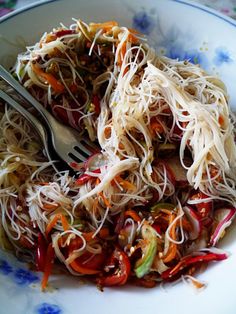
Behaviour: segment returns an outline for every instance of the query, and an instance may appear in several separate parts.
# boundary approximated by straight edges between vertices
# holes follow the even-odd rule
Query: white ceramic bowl
[[[72,17],[90,21],[118,20],[121,24],[134,27],[147,35],[150,43],[154,46],[159,53],[163,53],[175,58],[188,59],[201,64],[208,71],[219,75],[224,81],[228,89],[230,97],[230,103],[233,108],[236,103],[236,40],[236,22],[205,7],[185,1],[167,0],[163,1],[151,0],[108,0],[60,0],[42,2],[11,14],[0,20],[0,63],[6,66],[12,65],[18,52],[23,51],[26,44],[33,44],[46,31],[62,23],[69,25]],[[46,314],[90,314],[94,313],[99,314],[144,314],[159,313],[171,314],[186,313],[197,314],[201,313],[228,314],[234,314],[236,307],[235,289],[236,275],[235,267],[236,263],[236,230],[234,225],[221,245],[231,254],[228,260],[215,264],[199,277],[208,283],[207,289],[200,293],[196,293],[190,288],[181,283],[163,290],[159,287],[149,290],[131,287],[107,289],[102,293],[94,286],[89,284],[81,285],[78,280],[67,276],[54,277],[49,281],[54,289],[50,292],[44,293],[40,292],[40,274],[29,271],[26,265],[19,262],[10,255],[0,251],[0,313],[5,314]]]

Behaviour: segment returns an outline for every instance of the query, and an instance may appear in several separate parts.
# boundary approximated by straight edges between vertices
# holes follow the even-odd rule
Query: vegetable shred
[[[210,263],[227,259],[229,254],[216,247],[235,217],[236,195],[236,170],[235,119],[228,105],[228,95],[224,84],[220,79],[208,74],[198,65],[157,55],[147,42],[146,38],[135,30],[119,26],[116,21],[87,24],[80,20],[75,20],[68,28],[63,24],[42,36],[36,44],[27,47],[25,52],[19,54],[11,74],[58,119],[76,129],[96,144],[98,148],[85,162],[73,162],[74,174],[66,170],[58,171],[54,166],[54,160],[47,160],[39,139],[22,116],[7,105],[1,103],[0,118],[0,214],[0,245],[3,249],[11,250],[20,258],[32,263],[37,271],[43,272],[42,290],[46,290],[56,266],[66,268],[71,275],[84,277],[92,281],[100,288],[133,284],[150,288],[162,283],[183,279],[200,289],[205,285],[194,277]]]

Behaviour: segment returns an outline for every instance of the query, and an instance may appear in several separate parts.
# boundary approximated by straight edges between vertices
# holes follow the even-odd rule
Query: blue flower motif
[[[33,273],[27,270],[19,268],[14,273],[14,277],[15,281],[18,285],[22,285],[31,284],[31,283],[39,281],[39,277]]]
[[[4,260],[0,259],[0,272],[5,275],[7,275],[13,271],[12,268],[8,262]]]
[[[140,32],[147,35],[150,34],[153,29],[155,25],[155,22],[152,16],[148,15],[145,11],[141,11],[141,12],[136,13],[133,18],[133,27]]]
[[[37,305],[36,312],[38,314],[61,314],[62,312],[62,311],[58,305],[46,303],[43,303],[38,306]]]
[[[176,47],[171,49],[170,49],[168,53],[168,57],[175,59],[182,60],[180,61],[186,60],[194,64],[201,64],[203,67],[204,61],[205,63],[205,58],[204,54],[196,50],[186,51],[182,50],[184,49],[179,49]]]
[[[233,62],[233,61],[228,50],[226,48],[222,47],[218,47],[215,51],[215,56],[213,60],[213,61],[215,65],[220,66],[224,63],[229,63]]]
[[[162,54],[164,53],[166,56],[172,59],[179,59],[177,60],[182,61],[186,60],[194,64],[200,64],[203,69],[207,70],[208,68],[208,60],[206,54],[196,49],[189,49],[180,44],[182,43],[176,41],[175,43],[171,42],[165,45],[161,46],[162,47]]]

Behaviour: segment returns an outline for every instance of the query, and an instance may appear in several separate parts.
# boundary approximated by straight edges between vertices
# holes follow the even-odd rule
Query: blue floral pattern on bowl
[[[62,312],[61,308],[57,305],[55,304],[43,303],[39,305],[38,305],[35,310],[35,313],[38,314],[62,314]]]
[[[215,56],[213,60],[215,65],[218,66],[220,66],[226,63],[232,63],[233,61],[232,57],[230,53],[227,49],[228,48],[222,47],[217,47],[219,48],[215,49]]]
[[[13,280],[15,284],[20,285],[29,285],[33,283],[39,282],[40,280],[39,276],[36,273],[21,267],[17,268],[11,265],[8,261],[4,259],[0,259],[0,273],[6,276],[8,276],[9,279]]]
[[[145,10],[143,10],[136,13],[133,18],[133,25],[134,29],[135,29],[141,33],[148,35],[150,34],[155,26],[155,21],[152,16],[148,14]]]
[[[20,268],[15,270],[14,275],[15,283],[17,283],[19,285],[28,285],[32,283],[39,282],[40,279],[39,278],[36,274],[30,271]]]
[[[7,285],[6,295],[10,297],[12,295],[15,299],[18,297],[25,300],[22,302],[23,311],[17,312],[19,314],[63,314],[62,307],[59,305],[57,299],[55,302],[55,297],[57,294],[57,290],[52,288],[45,293],[41,291],[40,283],[41,281],[41,273],[35,272],[28,269],[28,265],[15,259],[12,255],[7,253],[0,250],[0,285]],[[4,313],[8,313],[8,309],[6,308]],[[0,295],[0,302],[2,301]],[[24,307],[23,303],[25,303]],[[1,308],[0,311],[1,314]]]
[[[215,48],[214,53],[215,57],[211,59],[208,48],[205,42],[197,49],[191,47],[191,42],[195,43],[194,42],[194,33],[193,35],[190,29],[189,32],[183,34],[181,30],[177,25],[173,25],[169,30],[163,30],[160,24],[160,19],[155,9],[150,15],[142,6],[137,12],[133,12],[133,20],[132,24],[135,29],[144,34],[149,36],[149,41],[152,46],[156,49],[157,53],[164,55],[173,59],[183,60],[187,60],[195,64],[199,64],[206,70],[211,70],[215,66],[220,66],[224,64],[229,64],[234,61],[229,51],[224,47],[219,47]],[[185,40],[187,36],[188,40]]]
[[[6,260],[0,259],[0,273],[2,273],[4,275],[9,275],[12,271],[13,273],[13,270],[11,266]]]

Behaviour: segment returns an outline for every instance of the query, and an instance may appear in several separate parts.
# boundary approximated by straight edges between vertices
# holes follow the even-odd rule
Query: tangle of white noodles
[[[52,172],[46,172],[51,163],[38,156],[40,150],[29,144],[36,139],[31,135],[29,126],[18,114],[6,108],[0,122],[0,158],[1,162],[0,179],[1,224],[12,243],[19,248],[16,242],[23,234],[30,243],[34,244],[34,227],[44,233],[47,225],[57,213],[65,213],[72,228],[64,233],[60,220],[53,228],[57,231],[51,236],[56,255],[72,274],[79,275],[70,266],[70,262],[81,255],[86,246],[93,255],[101,251],[99,246],[88,246],[80,231],[74,225],[78,209],[85,209],[91,219],[88,224],[94,232],[93,238],[97,235],[106,222],[111,221],[111,216],[118,213],[129,204],[136,206],[145,204],[152,196],[151,189],[158,191],[158,201],[175,194],[175,188],[168,178],[166,169],[153,165],[154,155],[153,135],[150,130],[150,122],[153,117],[157,118],[163,128],[167,143],[173,138],[175,125],[184,132],[180,140],[180,160],[183,167],[187,169],[187,179],[190,185],[205,192],[207,201],[214,199],[226,200],[236,206],[236,150],[233,135],[234,122],[228,106],[225,88],[221,81],[206,74],[200,67],[187,63],[156,56],[154,51],[145,43],[134,45],[128,40],[130,32],[126,27],[114,27],[109,35],[98,30],[92,39],[88,38],[89,26],[82,22],[75,20],[76,24],[71,25],[69,29],[76,29],[79,33],[66,35],[46,43],[46,32],[39,43],[27,48],[27,52],[18,56],[15,72],[19,80],[28,88],[35,85],[46,91],[44,96],[36,95],[44,104],[51,103],[55,93],[42,78],[38,77],[32,69],[31,62],[40,57],[43,62],[40,66],[44,69],[54,63],[58,66],[60,80],[73,101],[78,105],[78,109],[68,108],[67,113],[72,126],[77,124],[71,112],[77,111],[82,115],[78,123],[83,121],[93,139],[97,138],[107,164],[101,168],[101,173],[93,175],[100,181],[95,186],[88,182],[80,187],[73,187],[68,173],[59,173],[53,176]],[[76,48],[81,38],[87,38],[91,43],[89,54],[97,54],[94,48],[99,38],[111,43],[115,59],[113,64],[94,80],[93,91],[95,95],[105,82],[107,86],[103,99],[100,100],[101,112],[94,123],[92,113],[82,113],[89,99],[87,91],[80,87],[87,97],[86,104],[81,105],[69,88],[63,74],[62,67],[70,71],[73,83],[78,77],[83,84],[83,79],[75,68],[77,60],[73,60],[67,50]],[[185,240],[182,225],[183,209],[178,201],[178,212],[176,217],[166,230],[164,255],[170,242],[180,245]],[[28,208],[28,213],[17,213],[16,199],[20,189],[12,173],[23,165],[25,180],[24,186],[27,196],[25,201]],[[68,243],[72,237],[81,237],[83,245],[67,259],[63,255],[58,242],[63,235],[68,235]],[[116,180],[117,176],[126,172],[126,179],[135,187],[126,192]],[[145,220],[138,224],[137,229],[132,219],[128,218],[125,223],[131,223],[130,243],[133,237],[134,232],[138,233]],[[170,229],[179,221],[180,240],[175,240],[170,237]],[[165,109],[170,109],[174,121],[169,129],[161,120],[167,115]],[[186,147],[191,152],[193,162],[189,167],[184,164]],[[57,49],[68,59],[58,57],[46,58]],[[54,108],[70,107],[68,100],[63,97],[63,104],[57,104]],[[59,204],[56,209],[47,211],[43,208],[45,204],[50,205]],[[17,224],[15,218],[23,223],[29,221],[33,222],[33,227]],[[108,208],[98,193],[102,193],[110,203]],[[94,201],[98,199],[98,206],[94,210]],[[126,48],[125,56],[121,53],[125,44]],[[194,200],[188,202],[195,204],[201,201]],[[49,185],[39,185],[45,181]],[[24,150],[18,147],[31,147]],[[161,138],[161,134],[157,134],[157,139]],[[111,130],[108,137],[106,130]],[[212,173],[213,168],[217,173]]]
[[[37,234],[30,224],[31,218],[28,212],[17,204],[17,196],[20,198],[21,188],[21,183],[23,187],[23,181],[27,182],[31,182],[31,176],[34,175],[38,178],[47,178],[46,172],[45,175],[39,174],[52,163],[46,161],[43,156],[39,154],[40,146],[37,142],[38,141],[35,137],[35,134],[31,132],[28,124],[21,115],[5,106],[4,110],[1,114],[0,125],[0,160],[1,164],[0,177],[0,183],[1,187],[0,192],[1,216],[1,225],[7,235],[9,240],[15,247],[18,253],[25,251],[17,243],[23,236],[25,241],[34,247]]]

